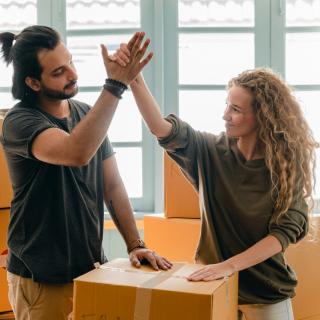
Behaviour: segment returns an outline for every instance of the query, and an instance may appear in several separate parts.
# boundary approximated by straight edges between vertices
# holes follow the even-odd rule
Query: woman
[[[293,319],[291,302],[297,282],[296,276],[284,258],[284,252],[290,243],[296,243],[306,235],[308,230],[308,205],[311,201],[313,169],[316,143],[298,104],[290,89],[279,77],[269,70],[263,69],[254,69],[242,73],[229,81],[226,109],[223,116],[226,126],[226,131],[218,135],[197,131],[174,114],[163,118],[141,75],[131,83],[131,88],[140,111],[149,129],[157,138],[160,144],[178,164],[199,193],[202,220],[201,235],[196,255],[196,261],[207,266],[187,277],[191,281],[210,281],[239,271],[239,320],[243,314],[246,320],[284,320]],[[124,66],[130,55],[130,44],[121,46],[113,58]]]

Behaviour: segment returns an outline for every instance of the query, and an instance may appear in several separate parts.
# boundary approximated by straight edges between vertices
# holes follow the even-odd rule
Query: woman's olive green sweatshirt
[[[308,227],[307,204],[302,200],[294,199],[289,210],[276,221],[272,216],[274,205],[271,196],[271,183],[270,174],[263,159],[247,161],[237,147],[236,139],[227,137],[225,133],[218,135],[197,131],[174,115],[170,115],[166,118],[173,126],[169,137],[159,140],[160,144],[177,163],[183,172],[198,192],[201,212],[201,234],[195,258],[198,263],[211,264],[223,261],[246,250],[262,239],[269,235],[276,237],[282,245],[283,250],[265,261],[247,269],[239,272],[239,304],[266,304],[275,303],[294,296],[297,282],[295,273],[285,261],[284,252],[290,243],[295,243],[300,240],[306,235]]]

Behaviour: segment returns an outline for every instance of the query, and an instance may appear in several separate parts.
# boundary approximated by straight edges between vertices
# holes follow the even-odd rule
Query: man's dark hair
[[[53,29],[49,27],[35,25],[23,29],[20,34],[16,35],[10,32],[0,33],[0,42],[2,46],[1,50],[3,59],[9,65],[12,61],[13,65],[13,73],[12,94],[14,98],[24,101],[34,101],[37,95],[25,82],[26,76],[40,80],[41,78],[42,69],[38,60],[38,52],[44,49],[52,50],[56,47],[60,40],[59,34]]]

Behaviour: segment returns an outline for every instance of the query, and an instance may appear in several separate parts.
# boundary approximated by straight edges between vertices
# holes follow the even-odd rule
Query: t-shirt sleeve
[[[2,134],[2,142],[7,152],[12,152],[22,157],[35,159],[32,153],[32,144],[35,138],[42,132],[47,129],[52,128],[57,128],[57,125],[51,122],[39,113],[33,110],[22,110],[10,111],[5,118],[3,123]]]
[[[301,202],[293,206],[284,214],[277,221],[274,219],[271,220],[269,226],[269,234],[272,235],[278,239],[282,246],[283,251],[291,244],[296,243],[302,239],[307,234],[308,230],[308,207],[305,201],[301,199]]]
[[[162,139],[159,139],[160,146],[164,148],[167,152],[170,157],[177,163],[190,182],[198,189],[198,165],[197,160],[198,149],[197,132],[190,125],[183,121],[175,115],[171,114],[165,119],[172,124],[172,129],[170,135]]]
[[[108,158],[114,154],[113,148],[109,139],[108,136],[104,139],[104,140],[101,146],[102,158],[102,160],[104,160]]]

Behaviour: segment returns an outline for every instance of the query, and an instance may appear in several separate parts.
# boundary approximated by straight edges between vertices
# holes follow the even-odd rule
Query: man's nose
[[[74,68],[70,66],[68,72],[68,79],[71,80],[77,80],[78,76],[77,77],[77,73],[75,69],[76,68]]]

